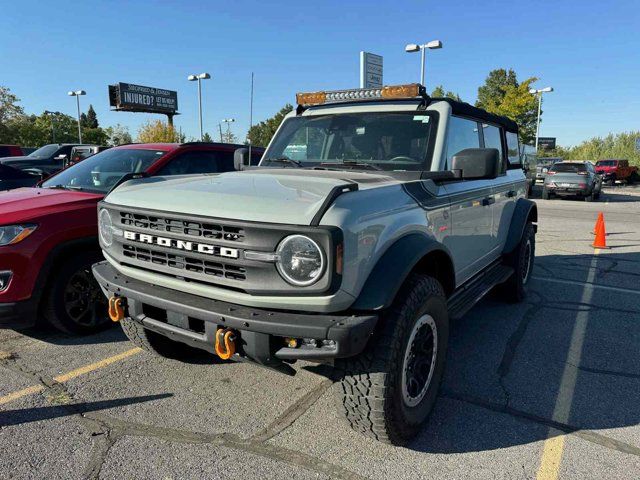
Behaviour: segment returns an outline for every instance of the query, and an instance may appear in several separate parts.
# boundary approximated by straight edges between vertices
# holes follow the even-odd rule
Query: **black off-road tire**
[[[406,281],[393,304],[382,316],[378,330],[363,352],[356,357],[336,360],[335,365],[339,382],[334,387],[335,397],[338,409],[344,413],[347,421],[354,430],[382,442],[397,445],[403,445],[418,433],[428,417],[434,405],[444,369],[449,329],[446,298],[441,284],[432,277],[414,274]],[[430,381],[426,381],[422,396],[416,395],[413,400],[419,402],[414,406],[409,406],[403,395],[403,378],[405,374],[405,359],[414,327],[428,316],[434,321],[436,335],[430,337],[436,339],[435,361]]]
[[[155,332],[146,329],[140,324],[129,317],[126,317],[119,322],[127,338],[138,347],[146,351],[164,358],[185,361],[204,355],[205,353],[180,342],[177,342]]]
[[[506,255],[504,261],[506,265],[511,266],[514,270],[513,275],[505,282],[498,287],[498,292],[501,299],[510,303],[517,303],[523,301],[526,296],[526,287],[531,277],[535,259],[535,227],[531,222],[527,222],[524,229],[521,240],[512,253]]]
[[[110,327],[112,323],[108,316],[106,299],[91,272],[91,266],[103,258],[99,252],[85,251],[76,255],[63,258],[52,270],[42,298],[40,311],[47,322],[64,333],[80,335],[86,335],[96,333]],[[86,314],[81,314],[82,308],[77,305],[87,306]],[[79,314],[74,318],[75,313]]]

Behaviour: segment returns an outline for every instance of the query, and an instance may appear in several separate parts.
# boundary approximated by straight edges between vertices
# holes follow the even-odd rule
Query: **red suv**
[[[0,157],[8,157],[23,156],[24,154],[23,150],[17,145],[8,145],[2,144],[4,145],[0,145]]]
[[[34,188],[24,188],[0,193],[0,326],[10,328],[31,326],[41,317],[64,332],[82,334],[94,332],[109,324],[104,297],[91,273],[91,265],[102,259],[97,239],[97,202],[127,174],[170,175],[213,173],[234,170],[234,151],[242,145],[195,142],[183,144],[133,144],[116,147],[99,153],[54,175]],[[251,164],[257,164],[264,149],[253,148]]]

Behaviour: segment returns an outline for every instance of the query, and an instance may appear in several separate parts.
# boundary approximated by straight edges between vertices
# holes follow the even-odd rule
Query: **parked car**
[[[600,174],[605,182],[611,184],[617,181],[629,183],[633,183],[640,180],[638,173],[638,167],[630,165],[628,160],[620,159],[606,159],[602,160],[598,160],[595,165],[596,173]]]
[[[0,164],[8,165],[22,170],[29,169],[34,172],[47,176],[52,174],[62,169],[64,165],[64,161],[69,158],[72,148],[79,144],[50,144],[39,148],[30,154],[25,156],[8,157],[0,158]]]
[[[0,164],[0,191],[9,190],[17,188],[34,186],[37,182],[41,180],[41,176],[36,174],[30,173],[5,165]]]
[[[596,200],[600,197],[602,186],[602,177],[596,173],[593,163],[586,161],[566,161],[555,163],[548,171],[544,183],[542,197],[544,199],[549,199],[555,196],[564,197],[571,196],[583,198],[589,202]]]
[[[137,144],[115,147],[97,154],[50,177],[37,188],[26,188],[0,193],[0,324],[4,327],[18,327],[34,325],[38,314],[62,331],[76,333],[90,333],[110,323],[106,315],[104,298],[90,272],[91,264],[102,258],[97,241],[97,202],[127,174],[141,174],[161,176],[222,172],[234,169],[233,154],[238,145],[222,144],[187,143],[183,144]],[[257,163],[263,150],[255,148],[253,163]],[[180,202],[179,194],[173,201]]]
[[[20,146],[16,145],[0,145],[0,157],[9,157],[24,156],[25,154]]]
[[[420,430],[436,400],[447,354],[449,319],[458,318],[496,286],[505,301],[520,301],[524,297],[534,260],[537,212],[535,203],[525,198],[527,183],[520,161],[517,124],[510,120],[452,99],[431,99],[420,84],[379,88],[297,94],[298,107],[284,118],[257,169],[220,174],[214,181],[207,178],[130,180],[109,193],[99,205],[99,237],[106,261],[95,264],[92,271],[110,300],[111,314],[134,344],[162,356],[187,359],[189,345],[216,354],[222,359],[249,361],[291,373],[290,363],[298,360],[333,361],[340,381],[336,403],[354,429],[380,441],[404,444]]]
[[[92,145],[83,145],[81,146],[76,146],[72,148],[69,158],[64,161],[63,167],[66,168],[83,160],[95,154],[105,150],[111,147],[106,146]]]
[[[538,169],[538,159],[536,150],[534,146],[526,145],[521,146],[521,154],[522,158],[521,161],[526,178],[529,186],[528,189],[528,194],[530,195],[532,191],[533,186],[536,182]]]
[[[562,162],[563,160],[562,158],[552,157],[548,157],[544,158],[538,158],[536,169],[536,181],[540,181],[544,182],[548,171],[555,163]]]

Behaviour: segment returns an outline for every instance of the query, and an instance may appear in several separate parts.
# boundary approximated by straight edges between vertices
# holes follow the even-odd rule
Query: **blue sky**
[[[388,85],[419,80],[419,55],[404,53],[404,44],[442,39],[444,49],[428,53],[426,82],[429,89],[439,83],[461,95],[466,101],[475,102],[477,89],[492,68],[514,68],[520,79],[539,76],[538,87],[554,86],[555,92],[545,96],[541,136],[556,136],[561,145],[571,145],[596,135],[640,129],[640,6],[637,1],[469,1],[330,1],[326,2],[280,1],[257,2],[231,1],[209,2],[175,1],[49,2],[24,0],[4,3],[0,43],[0,82],[19,96],[27,113],[40,113],[47,108],[75,115],[75,101],[65,93],[71,89],[85,89],[88,95],[81,99],[84,109],[93,104],[102,125],[127,124],[134,136],[141,122],[159,116],[108,111],[107,84],[121,81],[177,90],[180,114],[175,122],[189,137],[198,135],[196,85],[186,80],[188,73],[210,72],[214,78],[203,83],[204,130],[214,134],[221,119],[235,116],[234,132],[243,140],[249,123],[249,91],[251,71],[255,72],[254,121],[262,120],[293,100],[296,91],[358,87],[359,50],[367,50],[384,56],[384,80]]]

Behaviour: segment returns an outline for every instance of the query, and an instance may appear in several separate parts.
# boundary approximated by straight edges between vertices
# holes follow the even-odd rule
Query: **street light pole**
[[[75,96],[77,101],[77,113],[78,133],[79,143],[82,143],[81,121],[80,118],[80,110],[79,97],[82,95],[86,95],[86,91],[82,90],[79,90],[75,91],[69,91],[68,94],[70,96]]]
[[[222,119],[222,120],[220,124],[219,123],[220,128],[221,142],[223,141],[222,136],[222,134],[221,123],[226,123],[227,127],[227,140],[229,140],[230,136],[230,123],[235,122],[235,119],[233,118],[229,118],[225,119]]]
[[[203,129],[202,106],[201,81],[201,80],[210,79],[211,77],[209,73],[203,73],[195,75],[190,75],[186,78],[190,81],[197,81],[198,87],[198,95],[199,115],[200,141],[204,140],[203,139]]]
[[[540,126],[541,106],[542,94],[552,92],[554,91],[553,87],[546,87],[542,89],[530,89],[529,93],[537,95],[538,99],[537,121],[536,128],[536,137],[535,144],[536,152],[537,154],[539,143],[539,130]]]
[[[421,67],[420,81],[421,85],[425,86],[425,75],[426,53],[427,48],[431,50],[437,49],[441,49],[443,45],[440,40],[434,40],[424,44],[407,44],[405,47],[405,52],[410,53],[421,51]]]

